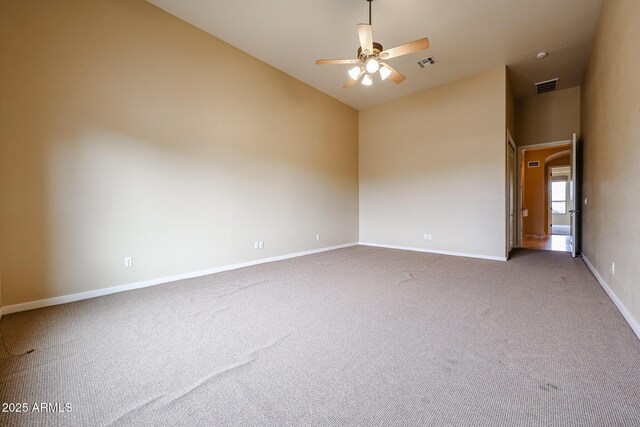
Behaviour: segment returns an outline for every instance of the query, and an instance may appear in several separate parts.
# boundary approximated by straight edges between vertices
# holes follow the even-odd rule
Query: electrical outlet
[[[263,241],[259,241],[258,249],[264,249],[264,243]]]
[[[316,234],[316,240],[319,241],[320,239],[320,235],[318,234]]]
[[[125,257],[124,260],[124,267],[132,267],[133,265],[133,258],[131,257]]]
[[[426,240],[431,241],[432,239],[432,235],[430,234],[424,234],[424,240]]]
[[[260,242],[256,241],[254,243],[254,249],[259,249],[259,243]]]
[[[611,269],[612,274],[616,275],[615,274],[615,262],[612,262]]]

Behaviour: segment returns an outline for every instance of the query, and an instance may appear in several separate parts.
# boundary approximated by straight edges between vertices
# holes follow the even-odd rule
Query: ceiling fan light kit
[[[373,83],[373,76],[378,72],[382,81],[389,78],[397,84],[401,83],[407,78],[386,63],[381,62],[381,59],[390,59],[423,50],[429,48],[429,42],[427,37],[389,49],[385,50],[381,44],[373,41],[371,22],[371,2],[374,0],[366,0],[369,4],[369,24],[358,24],[357,26],[360,43],[357,53],[357,59],[335,59],[317,60],[315,64],[358,64],[348,70],[349,79],[343,87],[348,88],[353,87],[359,80],[363,86],[371,86]]]
[[[361,72],[361,67],[359,66],[355,66],[348,71],[348,73],[352,80],[357,80]]]
[[[392,74],[392,71],[385,65],[381,65],[379,72],[381,77],[381,80],[384,80]]]
[[[367,60],[367,61],[365,65],[366,71],[373,74],[374,73],[378,71],[380,67],[380,65],[377,59],[372,57]]]

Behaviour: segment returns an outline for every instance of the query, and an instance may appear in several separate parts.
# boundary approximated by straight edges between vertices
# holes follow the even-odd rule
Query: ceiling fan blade
[[[356,64],[362,62],[358,59],[325,59],[321,60],[316,60],[316,64],[320,65],[321,64]]]
[[[383,65],[391,71],[391,73],[388,78],[395,82],[397,84],[399,84],[403,82],[406,78],[403,74],[400,73],[392,67],[385,63],[381,63],[381,67]]]
[[[357,80],[353,80],[349,79],[344,85],[343,88],[347,89],[353,87],[357,82]]]
[[[429,46],[429,41],[427,37],[417,40],[395,47],[382,51],[379,56],[384,59],[388,59],[412,53],[421,50],[427,49]]]
[[[356,84],[361,80],[365,73],[364,69],[363,71],[361,71],[357,79],[354,80],[350,78],[345,84],[343,87],[343,88],[347,89],[352,87]]]
[[[372,30],[371,25],[367,24],[358,24],[357,26],[358,34],[362,51],[366,55],[371,55],[373,52],[373,41]]]

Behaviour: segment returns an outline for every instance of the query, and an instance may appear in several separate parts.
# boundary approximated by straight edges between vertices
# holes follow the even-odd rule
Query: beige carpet
[[[19,352],[35,346],[35,353],[13,358],[4,353],[0,361],[0,393],[3,402],[71,404],[72,413],[0,414],[0,425],[144,425],[237,426],[450,425],[564,426],[591,425],[640,425],[640,342],[580,259],[562,253],[524,250],[507,263],[365,247],[360,246],[54,307],[9,315],[0,320],[0,329],[10,351]]]

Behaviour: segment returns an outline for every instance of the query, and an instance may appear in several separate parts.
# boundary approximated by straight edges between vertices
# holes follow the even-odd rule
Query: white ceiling
[[[315,59],[336,58],[355,58],[358,45],[356,24],[368,22],[368,2],[362,0],[147,0],[155,5],[321,91],[357,109],[365,109],[393,99],[450,82],[504,65],[509,65],[511,81],[517,98],[535,95],[533,83],[559,77],[559,90],[580,85],[589,55],[602,0],[373,0],[373,39],[388,48],[427,36],[432,44],[428,50],[389,60],[389,64],[408,77],[400,86],[390,81],[375,81],[372,87],[357,85],[351,89],[342,89],[347,77],[347,65],[315,65]],[[415,62],[427,56],[435,56],[437,64],[422,71]],[[541,51],[549,51],[549,57],[541,62],[534,56]]]

